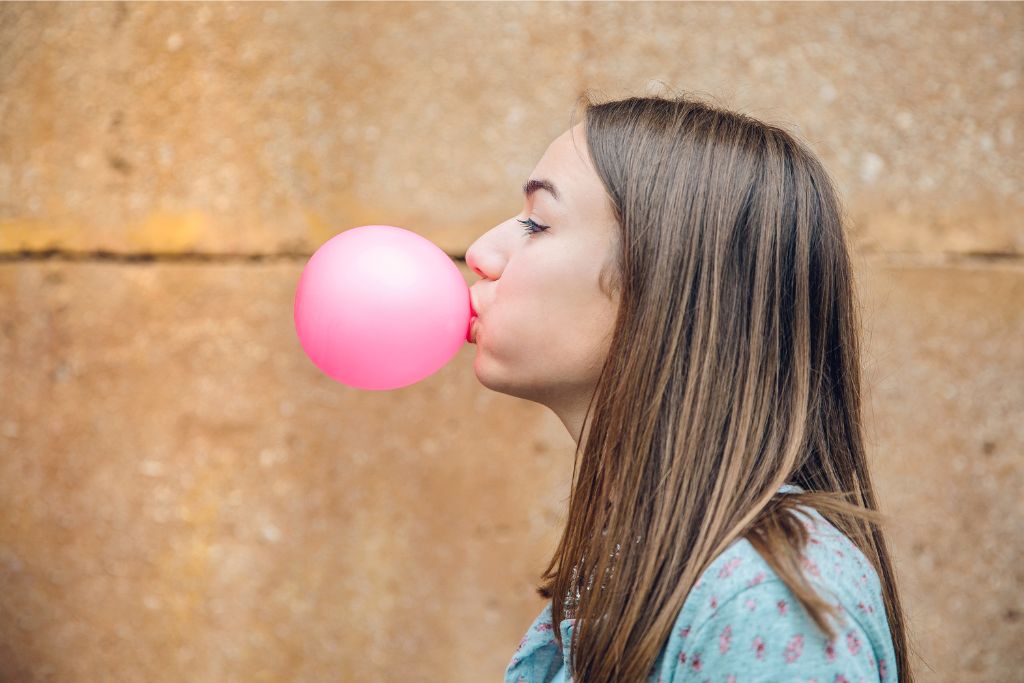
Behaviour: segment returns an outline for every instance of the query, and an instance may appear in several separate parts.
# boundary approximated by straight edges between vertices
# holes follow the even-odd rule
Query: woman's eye
[[[529,235],[546,230],[550,227],[539,224],[528,218],[527,220],[516,219],[517,221],[526,226],[525,233]]]

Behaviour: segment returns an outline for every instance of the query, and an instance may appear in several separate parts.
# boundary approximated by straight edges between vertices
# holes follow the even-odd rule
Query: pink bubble
[[[298,282],[294,303],[294,323],[303,351],[322,372],[340,383],[366,390],[386,390],[404,387],[428,377],[448,363],[467,341],[471,310],[469,289],[455,262],[436,245],[414,232],[388,225],[369,225],[346,230],[324,243],[309,259]]]

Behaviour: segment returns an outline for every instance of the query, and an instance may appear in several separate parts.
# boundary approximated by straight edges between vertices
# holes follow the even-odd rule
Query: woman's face
[[[531,188],[520,214],[490,229],[472,244],[466,254],[466,264],[484,279],[471,286],[473,305],[477,313],[474,372],[481,383],[492,390],[541,403],[553,409],[577,442],[581,435],[582,420],[604,360],[619,305],[600,289],[599,278],[611,251],[617,228],[610,200],[590,161],[582,122],[553,141],[530,175],[531,186],[546,180],[553,189]],[[520,221],[533,220],[542,230],[529,236]]]

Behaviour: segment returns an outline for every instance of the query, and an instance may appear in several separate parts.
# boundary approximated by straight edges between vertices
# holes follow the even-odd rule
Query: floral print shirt
[[[842,622],[831,621],[837,635],[832,641],[817,626],[795,596],[745,538],[737,539],[705,570],[686,599],[665,645],[646,683],[742,683],[795,680],[804,683],[897,682],[894,649],[884,607],[881,583],[870,562],[850,540],[815,510],[804,507],[813,516],[813,522],[799,516],[811,535],[801,559],[806,577],[819,595],[840,607]],[[558,625],[564,646],[560,652],[554,637],[550,602],[534,621],[520,643],[505,672],[504,683],[570,683],[569,650],[575,619],[565,619]],[[803,490],[788,483],[779,489],[784,493]]]

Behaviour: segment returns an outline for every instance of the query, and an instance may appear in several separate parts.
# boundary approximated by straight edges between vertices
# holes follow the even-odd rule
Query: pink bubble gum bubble
[[[386,390],[404,387],[426,378],[447,364],[467,341],[471,307],[468,286],[454,261],[431,241],[411,231],[388,225],[369,225],[345,230],[327,241],[310,257],[299,278],[294,301],[294,323],[303,351],[320,370],[339,383],[366,390]]]

